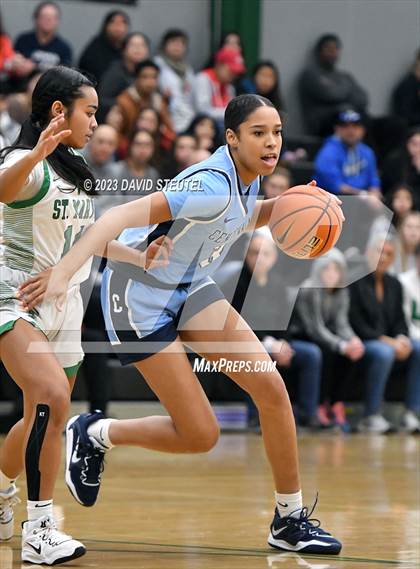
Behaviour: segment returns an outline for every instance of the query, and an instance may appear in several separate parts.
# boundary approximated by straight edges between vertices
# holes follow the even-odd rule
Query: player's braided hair
[[[224,126],[225,130],[230,129],[236,133],[237,133],[240,125],[247,120],[248,116],[258,108],[262,106],[267,106],[275,108],[272,102],[266,98],[262,96],[254,94],[243,94],[232,99],[229,103],[225,111],[224,120]]]
[[[35,147],[42,131],[48,124],[51,119],[50,112],[53,102],[59,100],[68,110],[69,115],[71,115],[75,100],[82,96],[81,86],[95,87],[93,83],[86,77],[76,70],[63,66],[59,66],[46,71],[39,79],[32,94],[32,111],[29,118],[24,122],[17,139],[14,144],[4,149],[1,153],[1,161],[9,153],[16,149],[31,149]],[[91,181],[91,187],[95,188],[95,180],[93,175],[82,156],[75,154],[67,145],[59,144],[53,153],[48,156],[47,161],[59,176],[70,183],[75,189],[84,190],[86,179]]]

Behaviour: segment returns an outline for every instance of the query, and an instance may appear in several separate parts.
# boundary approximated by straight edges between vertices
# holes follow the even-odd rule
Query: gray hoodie
[[[336,352],[342,352],[345,343],[355,335],[349,323],[348,317],[349,303],[349,294],[347,288],[336,288],[332,294],[324,288],[321,279],[321,272],[332,260],[342,268],[342,278],[339,286],[343,286],[346,269],[346,263],[343,254],[337,249],[333,249],[313,262],[311,276],[302,283],[295,306],[295,318],[293,319],[291,332],[294,337],[304,337],[329,349]]]

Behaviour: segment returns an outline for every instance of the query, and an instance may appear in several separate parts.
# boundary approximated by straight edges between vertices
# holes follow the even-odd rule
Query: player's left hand
[[[49,268],[30,278],[20,285],[16,293],[16,298],[20,300],[21,306],[24,311],[30,311],[45,300],[51,300],[55,299],[55,304],[58,311],[62,311],[66,301],[68,286],[68,278],[63,275],[60,271],[54,268]]]
[[[169,256],[174,244],[171,239],[165,235],[162,235],[150,243],[146,250],[141,255],[141,265],[145,270],[149,270],[155,268],[167,266],[169,263]]]
[[[338,206],[340,206],[342,205],[342,201],[339,199],[337,195],[326,192],[330,194],[332,198],[333,198]],[[345,219],[344,215],[341,208],[342,207],[338,207],[337,209],[340,215],[342,223],[343,221],[344,223]],[[313,180],[306,185],[310,186],[315,187],[317,186],[317,184],[316,180]],[[323,190],[324,192],[326,191],[324,190]]]

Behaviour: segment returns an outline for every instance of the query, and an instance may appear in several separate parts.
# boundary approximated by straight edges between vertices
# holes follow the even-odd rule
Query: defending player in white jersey
[[[45,302],[37,309],[25,311],[19,303],[18,286],[31,276],[58,263],[72,245],[94,221],[93,200],[83,191],[86,180],[94,187],[94,179],[82,157],[72,149],[84,147],[96,127],[95,113],[98,107],[97,95],[93,85],[85,76],[70,68],[55,67],[41,76],[33,92],[31,116],[23,125],[16,144],[1,151],[0,178],[0,359],[10,375],[24,392],[24,418],[12,428],[5,440],[0,455],[0,541],[10,539],[13,534],[13,506],[17,501],[15,480],[25,467],[28,493],[28,518],[22,528],[22,560],[40,564],[56,564],[79,557],[86,552],[81,543],[57,530],[53,517],[53,491],[61,456],[61,436],[69,410],[70,395],[83,354],[81,346],[81,329],[83,309],[78,285],[89,276],[91,256],[81,266],[68,283],[63,311],[58,312],[52,302]],[[141,253],[117,242],[111,242],[106,255],[139,266],[158,266],[166,262],[152,259],[162,239]],[[31,344],[41,347],[34,352],[30,350]],[[71,346],[71,354],[63,346],[69,342]]]

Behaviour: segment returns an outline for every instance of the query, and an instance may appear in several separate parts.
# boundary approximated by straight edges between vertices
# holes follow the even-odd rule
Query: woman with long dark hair
[[[341,543],[310,520],[308,509],[302,506],[295,426],[291,405],[280,374],[273,367],[270,356],[247,324],[226,300],[211,277],[226,256],[231,245],[243,232],[268,223],[276,199],[257,201],[261,176],[272,174],[278,160],[282,142],[280,116],[270,101],[257,95],[242,95],[229,102],[225,116],[226,145],[222,146],[209,158],[184,170],[162,191],[107,211],[70,251],[49,276],[49,297],[58,297],[59,304],[63,302],[71,276],[99,248],[119,234],[122,243],[143,248],[150,239],[166,235],[172,239],[168,265],[145,273],[122,264],[109,264],[104,273],[102,294],[104,314],[109,335],[123,364],[133,363],[168,410],[169,416],[126,420],[105,419],[101,413],[87,414],[74,417],[68,423],[66,482],[74,497],[85,506],[94,505],[98,494],[104,454],[115,445],[131,445],[170,453],[207,452],[217,443],[219,430],[215,415],[192,369],[183,345],[187,345],[217,365],[221,360],[231,363],[223,369],[229,377],[249,393],[258,408],[265,447],[274,477],[276,507],[268,541],[273,548],[311,553],[336,554],[341,550]],[[30,292],[33,287],[42,289],[47,275],[40,275],[28,283],[28,309],[37,304],[40,291]],[[237,345],[247,346],[246,356],[238,351]]]
[[[83,313],[79,284],[89,277],[91,262],[83,263],[69,283],[63,312],[58,313],[52,303],[46,302],[35,310],[26,311],[19,301],[18,286],[31,276],[56,264],[72,245],[94,221],[94,207],[87,189],[94,189],[95,180],[86,163],[76,150],[84,147],[97,125],[95,115],[99,103],[93,83],[75,69],[56,67],[44,72],[33,91],[31,116],[23,124],[16,143],[2,150],[0,157],[0,239],[2,244],[0,262],[0,358],[9,374],[23,391],[25,416],[11,430],[4,441],[0,455],[0,540],[10,539],[13,534],[13,507],[17,501],[15,480],[25,468],[28,494],[27,510],[28,518],[22,527],[22,560],[39,564],[57,564],[80,557],[86,550],[82,544],[58,530],[53,517],[53,493],[61,456],[61,436],[70,404],[70,395],[83,355],[80,335]],[[146,264],[137,252],[114,242],[106,254],[139,265]],[[71,343],[72,353],[65,352],[64,345]]]

